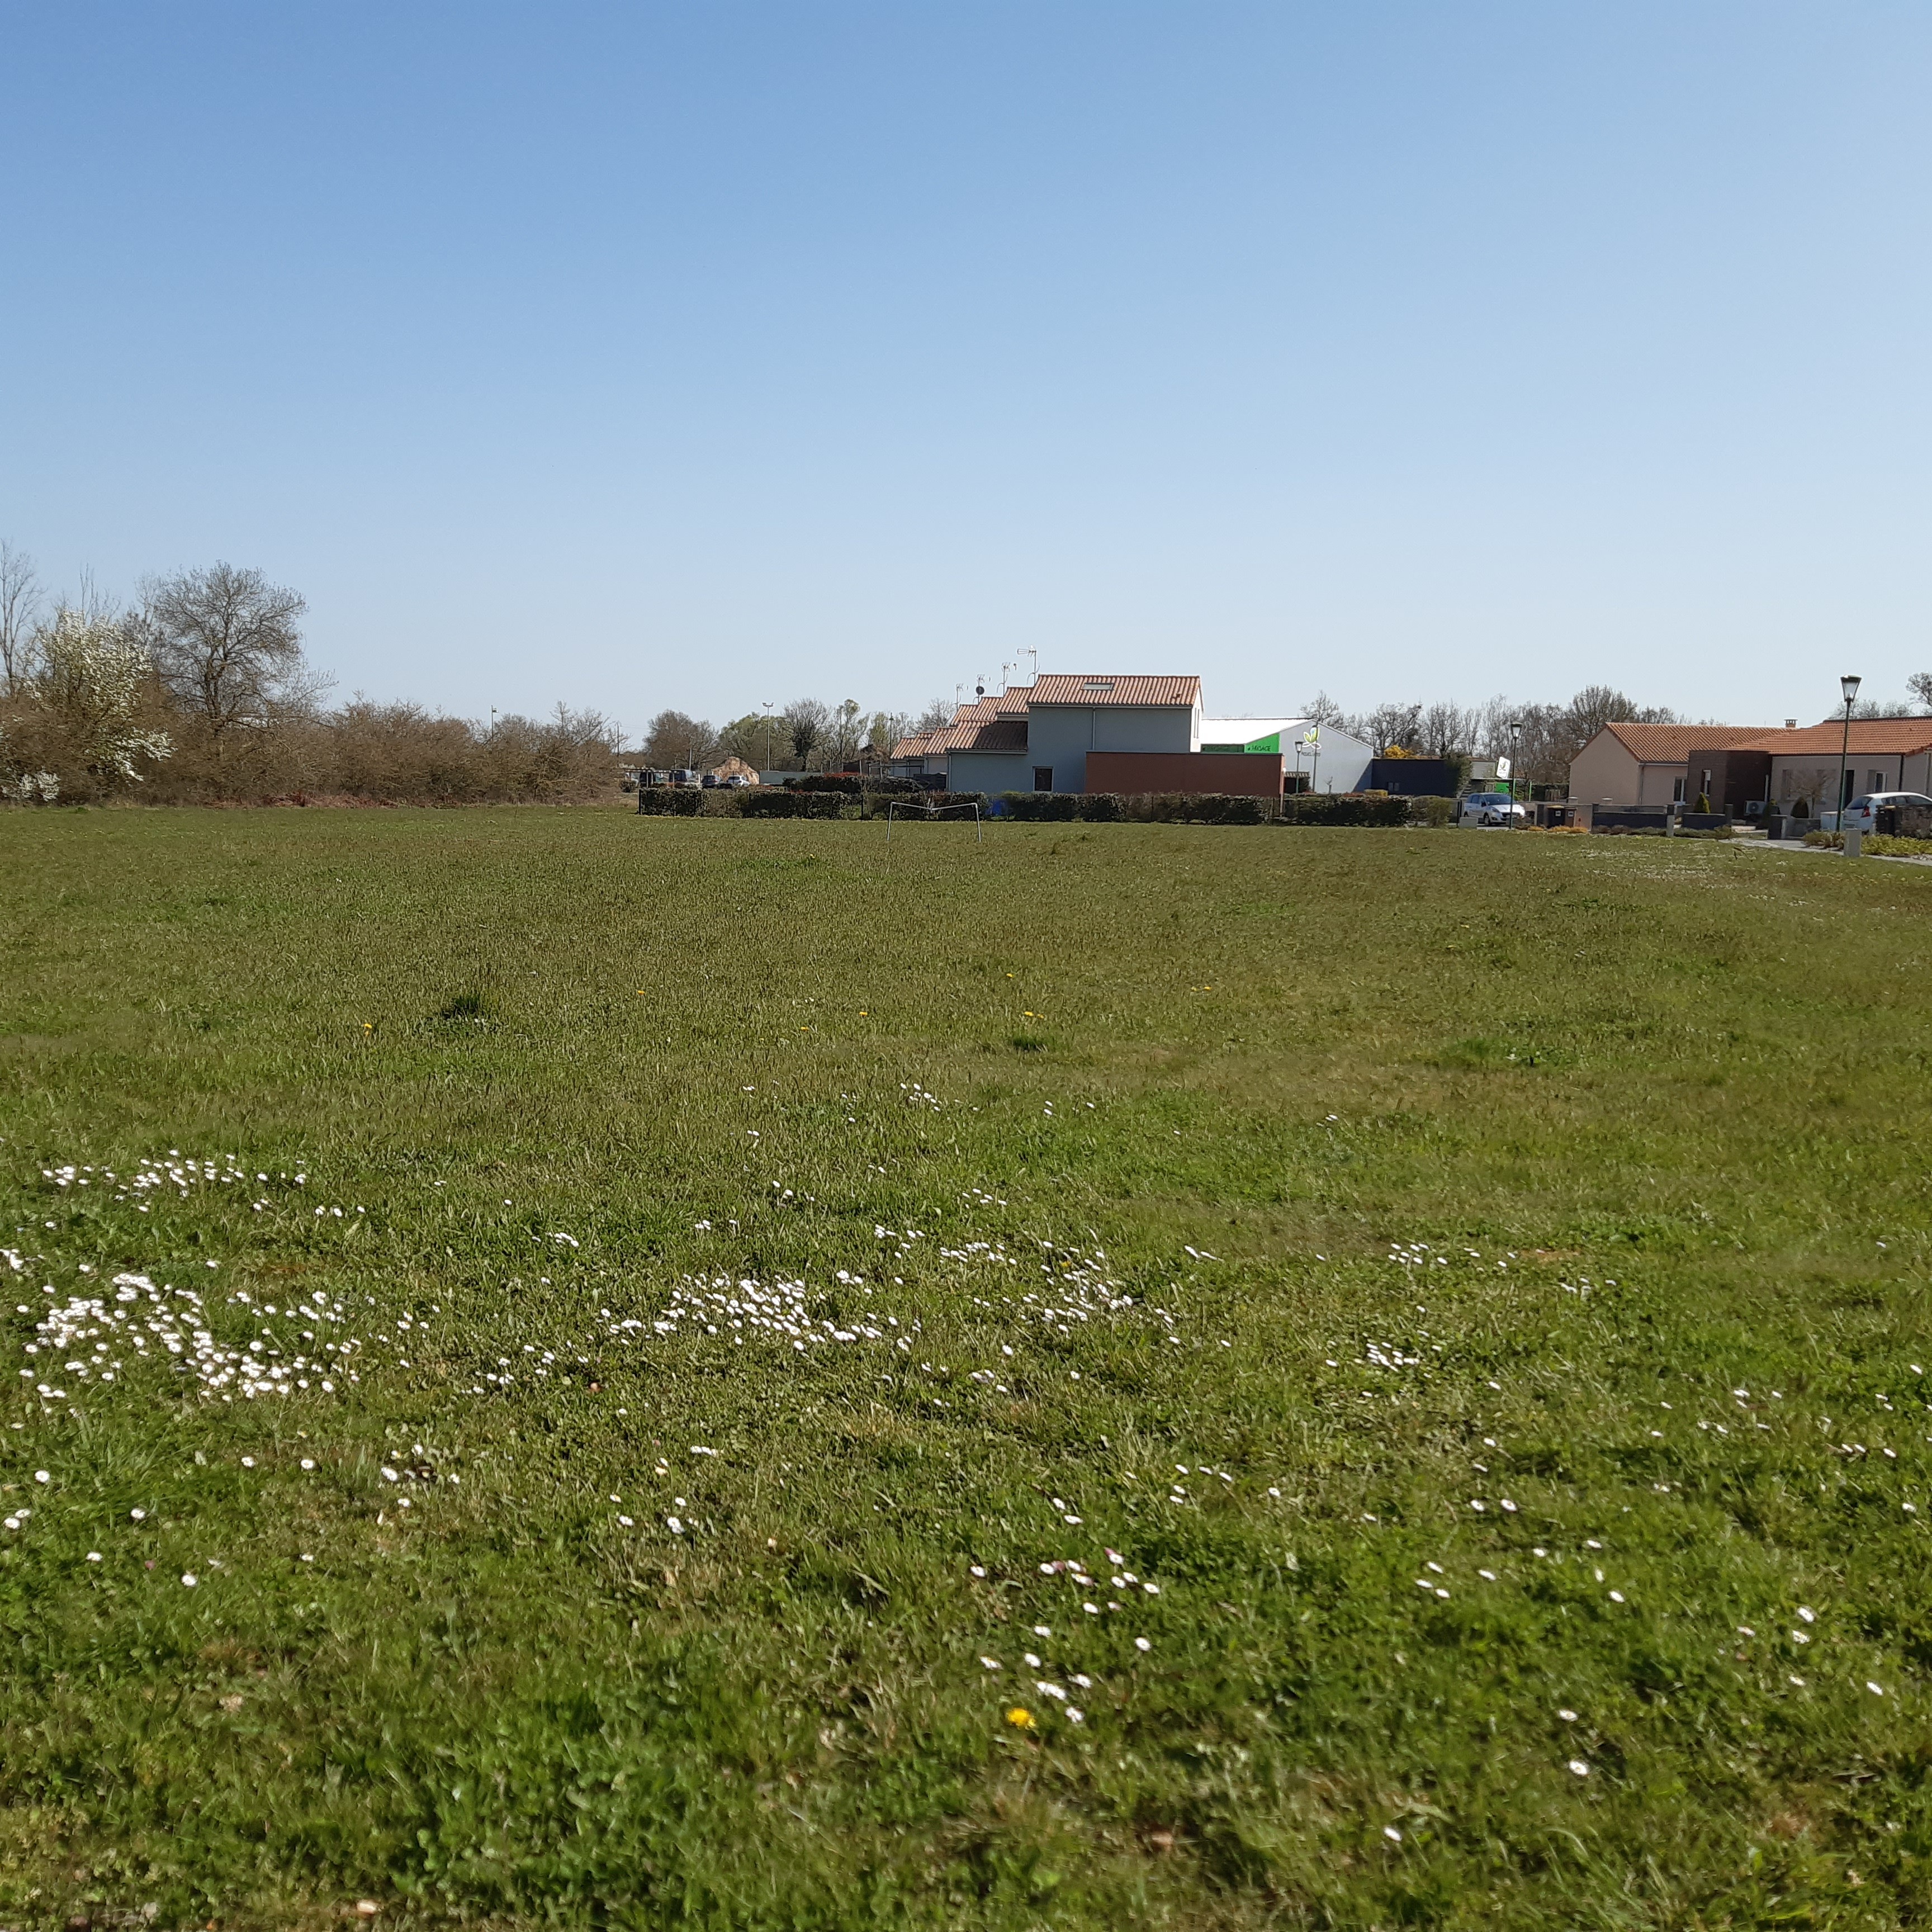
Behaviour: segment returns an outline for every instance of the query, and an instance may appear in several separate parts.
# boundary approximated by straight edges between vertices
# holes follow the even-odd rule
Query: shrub
[[[1886,834],[1868,834],[1862,839],[1862,850],[1874,855],[1899,857],[1932,857],[1932,840]],[[1843,850],[1845,840],[1843,833],[1820,830],[1806,833],[1803,843],[1814,848]]]
[[[1068,822],[1080,818],[1086,795],[1067,793],[1008,792],[1000,795],[1000,815],[1024,821],[1040,822]]]
[[[746,789],[736,793],[737,814],[743,818],[835,819],[842,818],[856,801],[852,795],[841,790]]]
[[[1372,798],[1360,795],[1305,794],[1293,795],[1285,802],[1282,823],[1291,825],[1399,827],[1407,824],[1410,800],[1397,797]]]
[[[698,816],[702,810],[705,794],[697,788],[646,788],[638,794],[637,812],[642,815]]]
[[[1259,824],[1265,820],[1270,801],[1255,796],[1236,794],[1154,794],[1150,800],[1150,816],[1157,823],[1204,823],[1211,824]]]

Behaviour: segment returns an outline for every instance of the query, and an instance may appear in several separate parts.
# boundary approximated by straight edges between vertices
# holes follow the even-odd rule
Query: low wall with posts
[[[1599,804],[1592,808],[1591,830],[1596,832],[1666,832],[1673,820],[1678,830],[1688,832],[1708,832],[1727,829],[1732,823],[1728,813],[1683,812],[1673,814],[1667,808],[1610,806]]]

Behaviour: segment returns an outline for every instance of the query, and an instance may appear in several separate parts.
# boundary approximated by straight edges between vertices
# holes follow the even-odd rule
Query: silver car
[[[1880,812],[1904,807],[1932,809],[1932,799],[1918,793],[1894,791],[1862,795],[1852,800],[1842,815],[1841,825],[1843,830],[1870,833],[1879,830]]]
[[[1455,823],[1460,826],[1506,828],[1522,824],[1531,816],[1528,808],[1503,792],[1486,791],[1466,795],[1460,801]]]

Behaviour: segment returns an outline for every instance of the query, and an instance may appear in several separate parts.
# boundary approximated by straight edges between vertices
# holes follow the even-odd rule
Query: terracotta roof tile
[[[1852,757],[1913,755],[1932,748],[1932,717],[1853,719],[1850,728],[1850,753]],[[1841,718],[1826,720],[1812,727],[1763,731],[1753,735],[1749,748],[1780,756],[1838,755],[1844,739],[1844,724]]]
[[[1767,735],[1762,728],[1739,728],[1707,724],[1687,725],[1612,722],[1604,727],[1642,763],[1674,764],[1685,762],[1692,750],[1754,747],[1756,740]]]
[[[1049,674],[1040,676],[1030,688],[1030,702],[1036,705],[1087,707],[1101,705],[1188,708],[1200,702],[1200,679],[1193,676],[1126,676]]]

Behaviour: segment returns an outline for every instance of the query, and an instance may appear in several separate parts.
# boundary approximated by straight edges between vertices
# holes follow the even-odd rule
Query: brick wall
[[[1282,794],[1285,760],[1281,754],[1157,752],[1113,752],[1094,751],[1087,754],[1085,790],[1090,794],[1209,794],[1279,798]]]

